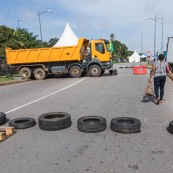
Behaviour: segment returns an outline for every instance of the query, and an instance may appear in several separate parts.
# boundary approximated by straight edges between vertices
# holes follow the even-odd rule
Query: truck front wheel
[[[42,80],[46,78],[47,76],[47,72],[42,68],[36,68],[34,71],[34,77],[38,80]]]
[[[20,69],[20,75],[22,78],[23,79],[30,79],[32,77],[32,73],[31,69],[27,67],[24,67]]]
[[[79,66],[72,66],[69,71],[70,75],[70,77],[74,78],[78,78],[81,77],[81,72],[82,74],[81,69]]]
[[[89,76],[92,77],[99,77],[101,74],[101,67],[98,65],[92,65],[89,69]]]

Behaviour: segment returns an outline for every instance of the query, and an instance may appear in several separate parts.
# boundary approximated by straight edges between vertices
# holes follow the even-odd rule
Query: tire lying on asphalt
[[[78,119],[77,124],[78,130],[83,132],[92,133],[104,131],[106,128],[106,119],[102,117],[98,116],[85,116],[87,117],[82,117]]]
[[[109,70],[109,74],[112,75],[117,75],[117,70],[115,69],[111,70]]]
[[[0,125],[2,125],[6,123],[6,114],[2,112],[0,112]]]
[[[113,118],[111,121],[111,130],[116,131],[114,132],[125,133],[136,133],[140,132],[141,124],[140,120],[136,119],[137,118],[125,117],[120,117],[116,118]]]
[[[173,133],[173,122],[172,120],[169,124],[169,126],[167,127],[168,133],[169,131],[172,135]]]
[[[72,122],[71,119],[71,115],[65,112],[49,112],[51,113],[47,113],[39,116],[38,121],[38,122],[40,129],[44,130],[49,131],[59,130],[67,128],[70,126],[71,126]]]
[[[29,128],[35,125],[36,125],[36,123],[35,119],[28,117],[20,117],[22,118],[17,118],[10,121],[9,124],[10,127],[14,127],[14,129],[24,129]]]

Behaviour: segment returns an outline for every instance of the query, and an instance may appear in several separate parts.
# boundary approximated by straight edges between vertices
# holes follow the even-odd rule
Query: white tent
[[[130,63],[135,62],[140,62],[140,55],[136,52],[138,51],[134,51],[134,53],[129,57],[129,61]]]
[[[53,47],[70,46],[74,46],[78,44],[78,38],[71,28],[68,23],[67,23],[63,33],[60,38],[57,42]]]
[[[139,57],[141,58],[146,58],[147,56],[143,54],[143,55]]]

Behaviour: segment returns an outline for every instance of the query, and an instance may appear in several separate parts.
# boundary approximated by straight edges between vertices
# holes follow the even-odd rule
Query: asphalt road
[[[87,77],[75,79],[67,78],[57,78],[40,81],[31,81],[9,85],[0,86],[0,111],[6,113],[9,120],[15,118],[28,116],[37,119],[42,114],[49,112],[66,112],[72,115],[72,125],[67,129],[56,131],[44,131],[38,128],[38,124],[34,127],[23,130],[17,130],[15,134],[4,141],[0,143],[0,172],[3,173],[83,173],[173,173],[173,136],[166,129],[170,121],[173,120],[172,110],[173,96],[173,85],[171,80],[167,80],[165,88],[165,99],[162,104],[157,105],[153,102],[153,98],[146,97],[143,93],[145,86],[146,88],[149,72],[145,75],[134,75],[131,68],[119,68],[117,65],[118,75],[110,76],[107,72],[101,77],[95,78]],[[140,133],[134,134],[124,134],[111,131],[110,126],[110,119],[123,116],[134,117],[140,119],[142,124]],[[96,115],[105,117],[107,121],[107,129],[99,133],[84,133],[77,130],[77,119],[83,116],[89,115]],[[121,66],[129,66],[129,64],[125,64]]]

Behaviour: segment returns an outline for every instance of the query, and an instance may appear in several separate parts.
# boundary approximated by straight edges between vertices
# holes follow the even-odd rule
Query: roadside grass
[[[14,76],[10,76],[6,75],[8,76],[0,76],[0,82],[11,80],[15,79],[12,77]]]

